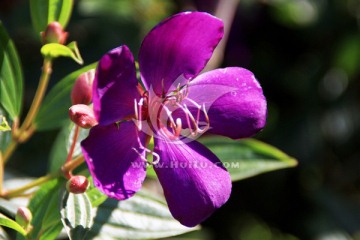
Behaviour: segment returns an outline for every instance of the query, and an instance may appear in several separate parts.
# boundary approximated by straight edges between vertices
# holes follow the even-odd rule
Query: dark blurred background
[[[300,161],[297,168],[272,172],[234,183],[230,201],[203,224],[203,231],[192,236],[193,239],[289,240],[304,239],[360,239],[360,127],[360,94],[360,0],[234,0],[204,1],[127,0],[76,0],[73,15],[67,30],[71,35],[69,41],[76,40],[86,65],[97,61],[105,52],[121,44],[127,44],[136,56],[142,38],[156,23],[176,12],[187,10],[198,10],[210,12],[224,19],[230,29],[222,58],[221,54],[214,66],[241,66],[254,72],[263,87],[269,106],[267,127],[256,137],[279,148]],[[24,68],[26,92],[25,107],[29,107],[39,78],[42,60],[39,50],[41,46],[39,33],[35,33],[31,25],[28,0],[0,0],[0,17],[16,44]],[[58,131],[37,133],[27,144],[21,145],[8,167],[32,176],[40,176],[46,173],[49,151]],[[79,67],[69,59],[57,59],[50,85],[54,85],[61,78]]]

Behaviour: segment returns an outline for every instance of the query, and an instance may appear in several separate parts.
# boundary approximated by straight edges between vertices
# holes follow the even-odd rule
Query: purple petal
[[[114,124],[107,126],[96,126],[92,128],[88,137],[81,143],[82,151],[96,187],[100,189],[104,193],[110,197],[121,200],[129,198],[133,195],[140,189],[146,174],[144,162],[134,148],[144,156],[143,152],[139,150],[138,135],[135,125],[131,122],[123,122],[118,126]],[[140,134],[140,142],[144,143],[145,139],[145,134]]]
[[[175,219],[184,225],[190,227],[195,226],[207,218],[227,201],[231,192],[231,181],[229,173],[222,165],[219,159],[209,150],[206,147],[195,141],[186,143],[178,141],[174,142],[163,140],[160,138],[155,138],[155,152],[159,154],[160,158],[160,162],[154,167],[162,186],[170,210]]]
[[[214,70],[203,74],[199,76],[190,83],[188,99],[191,99],[200,105],[205,104],[209,118],[210,126],[209,133],[221,135],[236,139],[252,136],[263,128],[266,122],[267,108],[266,100],[263,94],[262,88],[251,72],[245,69],[236,67],[231,67],[227,68]],[[185,103],[191,104],[187,99]],[[196,112],[193,107],[192,112]],[[205,121],[203,117],[201,121]]]
[[[168,92],[173,84],[174,89],[178,84],[183,85],[191,78],[197,75],[203,69],[210,58],[214,49],[217,45],[223,36],[223,24],[221,20],[206,13],[198,12],[187,12],[179,14],[167,19],[155,27],[145,38],[142,44],[139,55],[139,62],[142,78],[145,86],[149,91],[152,87],[156,94],[160,95]]]
[[[134,99],[139,99],[139,94],[137,88],[138,82],[136,78],[136,74],[134,60],[133,56],[127,46],[121,46],[110,51],[101,58],[98,65],[93,85],[93,102],[95,115],[100,125],[107,125],[121,120],[130,115],[134,115]]]

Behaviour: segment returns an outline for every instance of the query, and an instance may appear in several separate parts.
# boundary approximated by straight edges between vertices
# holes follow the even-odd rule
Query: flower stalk
[[[4,165],[3,160],[2,153],[0,150],[0,195],[2,192],[3,181],[4,173]]]
[[[52,70],[52,59],[48,58],[45,58],[43,63],[42,72],[37,90],[34,97],[33,101],[26,117],[20,128],[18,130],[18,120],[14,120],[13,131],[13,137],[3,156],[2,163],[5,164],[8,160],[16,148],[18,144],[24,142],[29,139],[32,135],[35,129],[32,125],[32,121],[38,112],[45,94],[48,84],[49,80]]]
[[[49,181],[59,176],[59,172],[54,173],[50,174],[49,174],[39,178],[19,188],[7,191],[6,191],[1,195],[4,197],[8,198],[8,199],[16,197],[21,195],[26,191]]]
[[[48,58],[45,58],[43,64],[42,72],[37,90],[31,106],[29,111],[19,131],[19,138],[21,138],[21,135],[28,130],[34,118],[38,112],[47,88],[49,80],[52,70],[52,59]],[[28,139],[27,137],[24,141]]]
[[[20,196],[26,191],[45,183],[55,178],[62,176],[66,172],[70,172],[76,168],[84,162],[84,158],[81,154],[80,156],[71,161],[64,164],[59,171],[52,173],[48,174],[33,181],[19,188],[18,188],[1,193],[1,196],[9,199],[12,198]]]
[[[71,162],[74,151],[79,134],[80,130],[80,127],[77,125],[75,125],[74,133],[72,143],[69,150],[67,158],[64,165],[61,170],[65,178],[70,179],[72,176],[72,170],[75,168],[65,168],[66,164],[70,164]],[[75,167],[76,169],[76,166]]]

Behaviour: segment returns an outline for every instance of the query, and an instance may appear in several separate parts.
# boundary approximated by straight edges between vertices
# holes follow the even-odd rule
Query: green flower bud
[[[63,30],[63,28],[59,22],[51,22],[53,23],[49,23],[45,31],[46,32],[41,32],[41,36],[42,38],[43,44],[52,43],[54,43],[65,44],[65,43],[67,39],[68,33]]]
[[[30,225],[32,218],[32,214],[30,210],[28,208],[24,207],[19,207],[17,211],[15,219],[17,223],[21,226],[27,231],[28,231],[31,229],[31,225]]]

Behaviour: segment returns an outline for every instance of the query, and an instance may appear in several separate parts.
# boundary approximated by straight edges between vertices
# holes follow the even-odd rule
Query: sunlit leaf
[[[70,49],[71,49],[74,55],[74,58],[72,58],[80,64],[83,64],[83,60],[81,56],[80,52],[77,45],[77,42],[74,41],[70,43],[66,46]]]
[[[65,28],[70,18],[72,12],[73,4],[73,0],[30,0],[30,6],[32,22],[35,29],[37,33],[44,31],[49,23],[56,21],[58,22]]]
[[[6,150],[8,146],[11,141],[12,137],[12,135],[11,131],[0,131],[0,151],[4,151]],[[0,115],[2,115],[6,117],[6,118],[10,116],[5,112],[1,106],[0,107]],[[8,124],[11,125],[11,122]]]
[[[57,83],[50,91],[45,98],[41,107],[35,119],[34,124],[38,131],[53,129],[58,128],[64,125],[69,118],[68,115],[68,110],[71,105],[70,95],[73,84],[80,74],[87,71],[95,68],[97,63],[93,63],[74,72],[68,75]]]
[[[51,58],[63,57],[67,57],[71,58],[75,61],[80,64],[83,64],[83,59],[82,59],[78,49],[76,43],[73,42],[69,44],[70,46],[71,47],[67,46],[57,43],[51,43],[44,45],[41,49],[41,53],[44,57]]]
[[[50,153],[49,161],[48,166],[48,171],[51,172],[55,172],[59,170],[60,168],[64,163],[68,155],[66,150],[68,142],[69,134],[71,130],[70,121],[68,121],[61,130],[58,134],[53,145],[52,146]]]
[[[3,226],[8,227],[15,230],[16,231],[25,236],[26,234],[26,232],[18,223],[11,219],[0,213],[0,225]]]
[[[32,198],[29,204],[29,208],[33,215],[32,223],[33,228],[29,236],[33,239],[55,239],[61,230],[62,226],[60,215],[60,195],[64,185],[64,181],[61,177],[50,181],[42,185],[41,187]]]
[[[141,190],[133,197],[125,201],[119,201],[109,198],[95,209],[96,213],[94,219],[94,224],[89,233],[88,234],[89,239],[145,239],[143,238],[149,239],[169,237],[192,231],[199,229],[199,227],[189,228],[182,225],[172,217],[165,202],[162,200],[155,197],[147,191]]]
[[[10,131],[11,129],[11,128],[6,120],[6,119],[5,117],[0,115],[0,131]]]
[[[237,181],[263,173],[285,168],[293,167],[297,165],[297,161],[293,158],[287,155],[275,147],[254,139],[247,139],[236,141],[218,137],[209,137],[201,139],[201,142],[206,145],[209,149],[217,155],[229,172],[233,181]]]
[[[19,116],[21,109],[22,105],[23,89],[23,77],[20,63],[19,58],[17,52],[13,43],[9,37],[2,23],[0,21],[0,104],[9,115],[10,118],[13,119]]]
[[[91,185],[87,191],[87,195],[91,203],[92,207],[96,207],[103,203],[108,197],[104,194],[102,193],[92,184],[93,182],[91,178],[92,177],[89,177],[89,181],[91,184]]]
[[[70,239],[79,240],[83,239],[87,239],[86,236],[92,224],[92,220],[93,218],[92,213],[92,209],[90,201],[86,193],[80,194],[75,194],[66,192],[63,199],[61,209],[61,215],[63,224],[67,232]]]

